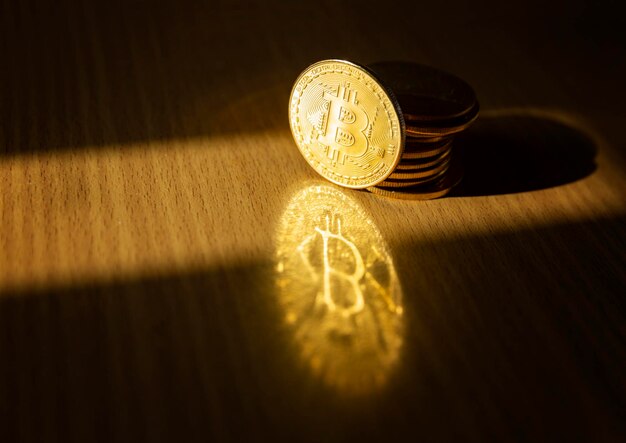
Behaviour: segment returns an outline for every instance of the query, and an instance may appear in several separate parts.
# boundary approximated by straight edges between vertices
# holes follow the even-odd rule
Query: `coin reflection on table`
[[[316,376],[332,387],[346,394],[363,394],[379,389],[384,385],[399,355],[403,339],[402,290],[386,243],[369,215],[351,198],[338,189],[325,185],[314,185],[297,192],[291,199],[280,221],[277,234],[277,293],[284,312],[284,318],[304,362]]]

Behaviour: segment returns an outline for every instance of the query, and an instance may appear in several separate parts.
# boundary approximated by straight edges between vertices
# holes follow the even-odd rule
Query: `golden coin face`
[[[379,183],[389,176],[400,160],[404,143],[404,120],[395,99],[368,70],[353,63],[337,60],[326,60],[311,65],[297,79],[291,94],[289,108],[290,125],[295,142],[306,160],[320,175],[337,184],[352,188],[365,188]]]

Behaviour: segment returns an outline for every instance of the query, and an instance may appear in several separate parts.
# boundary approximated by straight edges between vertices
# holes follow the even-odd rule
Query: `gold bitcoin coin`
[[[443,178],[449,169],[447,168],[438,173],[429,177],[414,179],[395,179],[389,178],[379,184],[380,187],[399,188],[414,187],[418,185],[422,186],[424,185],[431,184]]]
[[[463,80],[450,73],[431,67],[414,63],[402,62],[380,62],[369,66],[394,92],[399,102],[405,119],[410,127],[416,126],[425,130],[432,128],[456,128],[474,120],[479,111],[479,105],[473,88]]]
[[[366,68],[350,62],[338,60],[326,60],[311,65],[302,72],[296,81],[291,93],[289,105],[289,117],[291,130],[297,146],[308,163],[323,177],[339,185],[352,188],[364,188],[378,184],[390,175],[400,160],[404,147],[405,127],[401,112],[392,92],[386,89],[371,71]]]
[[[420,170],[408,171],[404,171],[396,169],[393,173],[389,175],[388,179],[423,179],[432,177],[448,169],[449,163],[449,157],[440,162],[436,166],[429,168]]]
[[[405,150],[425,150],[443,146],[449,146],[452,142],[452,137],[445,137],[426,138],[406,137],[405,142]]]
[[[431,190],[426,191],[422,190],[421,191],[417,190],[417,191],[401,189],[389,189],[378,187],[367,188],[369,192],[376,194],[398,199],[411,200],[428,200],[442,197],[449,193],[452,188],[434,188]]]
[[[422,95],[411,95],[405,94],[397,96],[400,105],[406,122],[414,122],[420,124],[437,124],[447,121],[464,117],[468,113],[468,109],[454,102],[434,97],[430,97]]]
[[[451,150],[448,150],[443,153],[439,155],[422,159],[416,160],[411,160],[403,158],[396,168],[395,172],[405,172],[427,169],[435,166],[446,159],[450,156]]]
[[[405,140],[405,147],[409,145],[413,145],[430,144],[446,142],[451,140],[450,136],[446,135],[439,135],[431,136],[433,135],[428,136],[424,135],[409,135],[407,132]],[[406,126],[406,120],[405,123]]]
[[[429,158],[440,155],[443,155],[450,151],[450,146],[445,146],[443,147],[435,148],[431,150],[425,151],[410,151],[406,150],[401,157],[401,161],[420,160]]]
[[[415,137],[407,136],[404,142],[404,148],[422,148],[426,146],[431,146],[447,144],[452,142],[452,137],[447,136],[425,137]]]
[[[406,126],[406,135],[413,137],[424,137],[443,136],[447,136],[461,132],[471,125],[473,122],[473,120],[469,122],[459,126],[453,127],[426,127]]]
[[[463,175],[461,165],[457,163],[450,169],[449,173],[444,175],[441,179],[427,186],[420,185],[412,187],[402,188],[376,187],[367,188],[368,191],[376,194],[397,199],[410,200],[428,200],[442,197],[448,194],[454,187],[460,183]]]

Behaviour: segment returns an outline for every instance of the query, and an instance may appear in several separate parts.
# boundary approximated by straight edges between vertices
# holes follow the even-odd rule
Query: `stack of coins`
[[[459,158],[453,150],[453,137],[467,128],[477,118],[479,106],[472,88],[462,80],[452,75],[430,67],[409,63],[375,63],[370,67],[396,95],[405,123],[405,146],[399,162],[388,178],[375,186],[367,188],[370,192],[397,198],[408,199],[431,199],[445,195],[462,179],[462,166]]]
[[[334,183],[347,187],[367,190],[374,193],[401,199],[433,199],[447,194],[462,178],[462,169],[459,159],[453,151],[453,137],[466,128],[477,118],[479,108],[473,89],[466,83],[457,77],[439,70],[418,64],[393,62],[379,63],[365,67],[339,60],[326,60],[312,65],[303,72],[296,82],[290,100],[290,122],[295,141],[306,160],[318,173]]]
[[[415,138],[408,136],[400,162],[390,175],[379,184],[373,187],[368,187],[367,190],[371,192],[397,198],[416,199],[429,199],[443,196],[457,183],[460,178],[459,174],[455,174],[456,180],[450,180],[449,170],[453,164],[452,141],[449,137]]]

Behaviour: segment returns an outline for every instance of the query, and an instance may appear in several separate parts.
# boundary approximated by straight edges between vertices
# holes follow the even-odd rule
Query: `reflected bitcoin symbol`
[[[344,194],[329,186],[312,186],[296,194],[283,214],[277,234],[277,293],[285,314],[285,322],[292,331],[302,357],[311,369],[327,383],[347,393],[363,393],[382,386],[398,356],[402,341],[403,319],[402,292],[388,248],[373,222],[357,203]]]
[[[325,218],[326,224],[325,230],[315,226],[315,231],[321,235],[323,243],[323,301],[331,311],[338,310],[343,316],[347,316],[358,313],[363,309],[364,303],[364,299],[362,291],[360,287],[360,281],[365,274],[365,267],[362,256],[354,243],[344,237],[341,232],[341,220],[337,218],[336,222],[337,234],[331,232],[331,217],[327,215]],[[332,264],[332,260],[329,243],[332,239],[342,243],[347,246],[353,257],[355,265],[352,273],[344,272],[343,270],[335,268]],[[343,297],[347,300],[352,299],[354,300],[345,307],[336,305],[333,295],[333,287],[331,280],[333,277],[338,278],[348,283],[350,290],[354,297]]]
[[[368,115],[358,106],[357,91],[349,89],[350,85],[340,86],[336,94],[325,90],[322,97],[327,101],[328,113],[326,130],[317,140],[327,147],[327,156],[335,162],[345,163],[345,156],[361,156],[366,153],[369,145],[365,132],[369,123]]]

